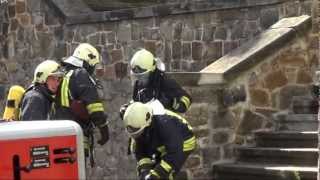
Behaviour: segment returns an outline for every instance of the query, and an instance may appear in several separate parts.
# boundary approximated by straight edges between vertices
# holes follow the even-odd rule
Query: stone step
[[[278,121],[278,129],[281,130],[303,131],[317,131],[318,129],[318,125],[317,114],[289,114],[282,118],[279,118]]]
[[[235,163],[231,164],[218,164],[213,166],[214,180],[317,180],[317,170],[318,172],[317,166],[313,166],[309,167],[303,166],[302,167],[289,165],[267,164],[264,165],[251,163]]]
[[[275,132],[263,131],[258,131],[260,132],[255,132],[255,138],[256,146],[259,147],[273,147],[292,148],[317,148],[318,144],[318,132],[316,131],[279,131]]]
[[[288,164],[296,166],[315,166],[317,165],[318,153],[318,149],[316,148],[271,148],[245,147],[238,147],[237,149],[236,147],[236,152],[237,160],[240,162],[252,162],[264,164],[270,163],[275,164]]]

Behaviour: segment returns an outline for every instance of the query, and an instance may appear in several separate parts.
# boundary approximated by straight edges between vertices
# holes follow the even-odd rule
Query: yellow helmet
[[[52,60],[45,60],[37,66],[34,72],[34,76],[33,83],[45,83],[48,77],[51,76],[56,76],[61,77],[65,74],[60,70],[60,65],[56,62]]]
[[[99,63],[100,63],[100,55],[97,49],[90,44],[86,43],[82,43],[78,45],[78,46],[74,51],[73,55],[68,58],[63,62],[68,63],[78,67],[83,67],[83,62],[87,62],[90,66],[94,66]]]
[[[154,57],[153,54],[145,49],[141,49],[135,53],[131,59],[130,66],[131,66],[131,70],[133,74],[139,74],[148,72],[153,71],[156,69],[156,62]]]
[[[135,102],[128,106],[124,115],[124,122],[126,130],[131,137],[135,138],[142,134],[143,130],[151,124],[153,112],[152,113],[152,108],[146,104],[144,104],[140,102]]]

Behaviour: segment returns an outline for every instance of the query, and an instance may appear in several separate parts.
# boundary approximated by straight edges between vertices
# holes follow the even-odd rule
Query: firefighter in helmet
[[[145,49],[141,49],[134,54],[130,62],[132,83],[133,83],[133,93],[132,100],[145,103],[150,101],[154,99],[158,99],[163,105],[167,109],[175,112],[182,113],[186,112],[189,108],[192,101],[190,95],[174,80],[170,78],[165,74],[163,64],[160,60],[155,58],[153,54]],[[128,104],[124,104],[120,109],[120,116],[122,117]]]
[[[191,127],[186,120],[174,112],[166,111],[163,113],[154,113],[154,109],[148,104],[144,104],[140,102],[135,102],[129,105],[124,115],[124,124],[127,132],[131,137],[135,139],[135,149],[134,153],[137,160],[137,169],[140,180],[167,179],[174,179],[175,175],[179,172],[181,168],[190,154],[196,147],[196,140]]]
[[[20,120],[43,120],[50,119],[52,107],[53,101],[54,103],[54,98],[61,80],[64,74],[60,67],[58,63],[52,60],[46,60],[39,64],[36,68],[34,74],[34,78],[32,84],[26,91],[23,96],[21,103],[20,114]]]
[[[101,58],[99,53],[95,47],[87,43],[80,43],[74,51],[73,55],[63,61],[64,68],[66,69],[66,74],[61,84],[60,89],[57,95],[56,118],[59,119],[71,119],[79,123],[83,130],[85,137],[87,137],[85,143],[85,152],[88,157],[89,150],[93,150],[93,130],[96,126],[99,130],[99,135],[98,144],[103,145],[109,140],[109,133],[107,117],[101,98],[98,93],[98,86],[97,81],[94,77],[95,68],[101,63]]]

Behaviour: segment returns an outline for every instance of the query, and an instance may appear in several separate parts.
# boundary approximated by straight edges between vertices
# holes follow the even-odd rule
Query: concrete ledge
[[[210,11],[219,11],[228,9],[232,9],[247,8],[259,6],[268,6],[283,3],[290,0],[276,0],[262,1],[264,0],[257,1],[237,0],[229,1],[219,0],[215,1],[203,0],[198,2],[191,2],[179,1],[176,3],[160,4],[156,4],[152,6],[146,7],[128,8],[110,11],[96,11],[92,12],[88,11],[87,13],[73,14],[75,15],[68,16],[66,24],[70,25],[77,24],[82,24],[103,22],[125,20],[130,19],[145,18],[180,14],[191,13],[203,12]],[[95,9],[101,9],[100,7]],[[74,9],[78,12],[79,10]],[[103,2],[100,3],[103,5]],[[58,1],[60,0],[53,0]],[[71,0],[76,1],[78,0]]]
[[[180,84],[184,86],[190,86],[209,85],[215,85],[219,86],[225,83],[223,79],[222,74],[216,73],[210,73],[192,72],[168,72],[167,75],[174,79]]]
[[[307,15],[303,15],[303,16],[287,18],[282,19],[267,30],[238,48],[232,51],[200,71],[200,72],[205,73],[214,73],[223,74],[223,78],[228,80],[236,76],[240,73],[248,69],[262,61],[266,57],[276,51],[290,40],[296,37],[298,31],[302,31],[307,29],[311,27],[311,17]]]

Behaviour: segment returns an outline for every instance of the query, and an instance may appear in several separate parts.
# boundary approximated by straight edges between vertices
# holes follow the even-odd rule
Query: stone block
[[[141,30],[141,26],[138,24],[132,23],[131,26],[131,36],[132,40],[137,40],[141,39],[142,35]]]
[[[202,39],[203,33],[203,29],[202,28],[198,28],[194,30],[194,40],[199,41],[203,40]]]
[[[0,31],[1,33],[0,34],[4,35],[8,34],[9,27],[9,23],[3,23],[1,24],[0,22],[0,29],[1,27]]]
[[[181,41],[173,41],[172,44],[172,59],[175,60],[180,60],[182,56],[182,48]]]
[[[44,2],[37,0],[29,0],[25,1],[27,2],[27,8],[28,12],[40,12],[41,10],[41,6],[43,6],[42,2],[43,3]]]
[[[107,65],[106,67],[105,65],[104,75],[104,79],[107,80],[116,80],[115,66],[113,65]]]
[[[266,90],[260,89],[250,89],[249,91],[251,104],[255,106],[266,107],[266,106],[270,106],[270,99],[269,95]]]
[[[201,61],[203,56],[203,44],[200,42],[195,42],[197,41],[193,42],[192,43],[192,59],[196,61]]]
[[[16,12],[17,14],[22,13],[24,13],[26,10],[26,6],[25,1],[16,1]]]
[[[186,118],[192,127],[198,127],[196,126],[206,125],[208,122],[208,116],[209,112],[208,107],[206,104],[192,104],[189,111],[187,111],[191,113],[187,113]]]
[[[86,38],[88,39],[88,43],[89,43],[95,46],[98,45],[100,45],[101,40],[101,36],[100,33],[95,33],[90,35]]]
[[[297,78],[297,83],[300,84],[309,84],[313,82],[311,75],[312,73],[301,69],[298,71]]]
[[[228,143],[230,140],[230,133],[225,131],[218,131],[217,133],[217,131],[213,133],[212,136],[212,141],[213,145],[219,145]]]
[[[67,47],[65,43],[61,42],[59,42],[54,49],[53,57],[58,59],[62,59],[62,58],[67,56]]]
[[[204,25],[203,32],[203,36],[202,40],[205,41],[213,41],[213,39],[216,28],[214,25]]]
[[[127,63],[119,62],[115,64],[115,73],[117,78],[122,79],[127,76],[128,66],[128,64]]]
[[[192,41],[194,38],[193,30],[188,27],[184,27],[182,31],[182,40],[185,41]]]
[[[261,15],[260,14],[261,8],[254,8],[250,9],[247,13],[247,18],[249,21],[252,20],[258,20],[258,19]]]
[[[196,137],[196,138],[207,137],[208,137],[209,133],[209,129],[194,129],[193,131]]]
[[[169,42],[165,41],[164,46],[164,57],[163,59],[165,63],[169,63],[172,59],[172,50],[171,48],[172,46]]]
[[[18,16],[17,14],[17,19],[19,19],[20,24],[23,26],[27,26],[31,24],[31,18],[29,14],[19,14]]]
[[[9,18],[11,18],[15,17],[16,13],[16,10],[14,5],[9,5],[8,8],[8,12]]]
[[[274,114],[278,112],[276,109],[261,108],[255,108],[255,112],[260,114],[264,116],[268,119],[272,119]]]
[[[231,32],[231,39],[233,40],[237,40],[241,38],[242,38],[243,34],[243,30],[245,29],[245,25],[244,21],[241,20],[236,22],[232,25]]]
[[[3,101],[1,100],[6,100],[7,97],[5,96],[7,96],[6,91],[6,86],[2,84],[0,84],[0,100]]]
[[[204,55],[204,59],[206,59],[208,63],[211,63],[218,59],[222,56],[222,42],[220,41],[216,41],[212,42],[209,42],[205,44],[206,48],[205,49]]]
[[[212,168],[210,167],[203,168],[202,166],[202,168],[194,169],[192,169],[192,175],[193,179],[202,180],[207,180],[212,179]]]
[[[204,148],[200,150],[202,152],[200,153],[203,158],[204,156],[203,161],[203,166],[206,167],[211,167],[211,164],[216,161],[220,160],[222,157],[221,149],[218,147],[207,147],[209,148]]]
[[[170,63],[170,67],[169,65],[171,71],[176,72],[174,71],[179,71],[181,68],[181,61],[171,61]]]
[[[182,46],[182,58],[185,59],[191,59],[191,43],[183,43]]]
[[[5,64],[7,72],[7,73],[11,74],[9,73],[16,73],[18,70],[18,63],[15,61],[10,62],[12,61],[8,62]]]
[[[284,66],[284,67],[288,66],[295,67],[305,67],[306,65],[305,57],[302,55],[300,54],[303,52],[299,51],[293,52],[291,51],[289,51],[279,56],[277,60],[280,66]]]
[[[52,51],[53,47],[54,49],[54,43],[52,34],[39,32],[37,34],[38,41],[33,42],[32,46],[36,57],[51,57],[53,52]]]
[[[222,147],[223,151],[223,158],[226,159],[233,159],[235,156],[234,148],[234,144],[227,144]]]
[[[73,40],[74,34],[75,34],[73,29],[68,28],[64,28],[63,31],[64,35],[63,36],[65,41],[70,42]]]
[[[115,42],[115,37],[116,37],[114,32],[109,32],[107,35],[107,42],[111,44],[114,44]]]
[[[186,161],[184,165],[185,168],[196,168],[200,166],[201,165],[201,161],[199,156],[193,156],[191,155]]]
[[[217,18],[221,20],[223,22],[228,21],[232,21],[238,19],[244,19],[244,14],[245,16],[244,12],[240,11],[237,9],[232,9],[234,10],[229,10],[217,11]]]
[[[111,63],[119,62],[123,60],[123,56],[122,51],[121,49],[113,49],[110,54],[111,56]]]
[[[14,31],[17,30],[17,29],[19,25],[19,23],[17,19],[15,18],[11,19],[10,20],[10,31]]]
[[[215,86],[217,87],[204,87],[194,88],[190,89],[190,94],[192,94],[192,98],[193,102],[202,103],[208,103],[216,105],[222,103],[222,98],[221,100],[222,95],[222,91],[218,88],[221,86],[217,85]],[[209,73],[207,79],[209,80],[216,81],[213,79],[217,77],[212,77],[212,80]],[[200,78],[202,78],[201,76]],[[206,78],[205,76],[204,78]]]
[[[0,82],[1,84],[5,84],[8,83],[9,77],[8,78],[8,73],[4,71],[1,71],[0,74]],[[13,72],[16,73],[16,72],[17,71]]]
[[[117,40],[121,42],[127,42],[131,40],[132,39],[131,34],[132,36],[131,24],[127,23],[128,24],[121,23],[118,28],[117,35]]]
[[[246,135],[251,133],[255,130],[257,130],[261,128],[263,128],[263,123],[265,119],[261,116],[249,110],[245,110],[244,113],[243,117],[238,128],[238,133],[242,135]]]
[[[161,37],[165,40],[172,40],[173,38],[173,27],[170,21],[165,21],[160,24],[160,29]]]
[[[237,40],[233,41],[224,41],[223,46],[223,55],[224,55],[230,52],[234,49],[236,49],[239,45],[239,41],[235,41]]]
[[[182,24],[181,22],[177,22],[177,23],[173,25],[173,40],[181,40],[182,30]]]
[[[287,3],[285,9],[286,16],[289,17],[299,16],[299,8],[300,4],[301,3],[297,2],[292,1],[292,2]]]
[[[52,12],[54,10],[48,10],[50,11],[45,11],[44,22],[46,25],[56,25],[60,24],[60,20],[59,19],[56,15],[56,13]]]
[[[221,26],[219,27],[217,27],[217,28],[214,35],[216,41],[217,40],[226,40],[227,38],[227,29],[225,27]]]
[[[262,10],[261,11],[260,22],[263,29],[266,29],[275,23],[279,20],[279,12],[275,9],[264,9]]]
[[[145,49],[146,49],[152,53],[152,54],[156,55],[156,42],[154,41],[145,41],[144,44]]]
[[[281,87],[287,84],[288,81],[286,76],[284,72],[280,70],[276,70],[276,71],[271,72],[267,75],[266,76],[264,79],[265,85],[265,87],[271,90],[273,90],[273,89]]]
[[[214,113],[212,119],[210,120],[212,125],[212,128],[215,129],[223,128],[234,129],[236,125],[237,121],[236,123],[237,120],[233,113],[229,111],[224,111],[226,112],[221,111],[223,112],[218,112]]]

